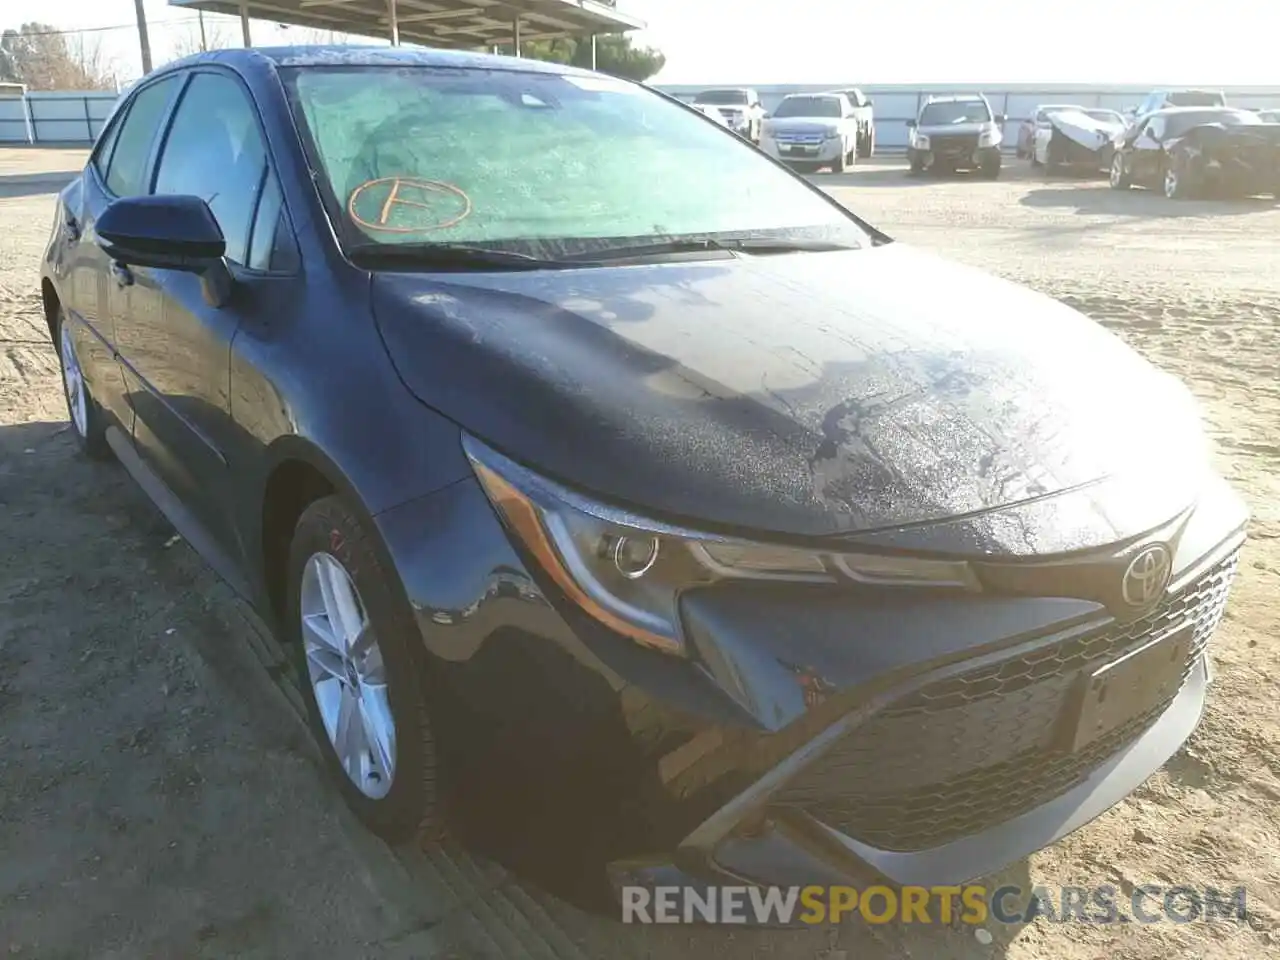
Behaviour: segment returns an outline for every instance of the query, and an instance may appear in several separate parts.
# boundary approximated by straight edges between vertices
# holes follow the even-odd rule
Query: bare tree
[[[49,25],[32,22],[23,25],[17,30],[7,30],[0,34],[0,79],[23,83],[33,90],[74,90],[117,89],[115,71],[103,56],[98,39],[86,39],[84,35],[59,32]]]
[[[188,26],[177,34],[168,46],[172,54],[171,59],[177,59],[208,50],[225,49],[234,46],[239,46],[239,41],[233,42],[231,33],[223,22],[206,18],[203,39],[199,27]]]

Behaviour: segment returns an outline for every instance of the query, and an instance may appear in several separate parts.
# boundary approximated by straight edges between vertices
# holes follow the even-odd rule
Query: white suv
[[[764,121],[759,145],[763,151],[801,172],[813,172],[825,166],[839,173],[856,162],[858,143],[858,119],[855,109],[846,96],[838,93],[788,94]]]

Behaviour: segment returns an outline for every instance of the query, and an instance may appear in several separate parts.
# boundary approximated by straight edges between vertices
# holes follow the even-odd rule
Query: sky
[[[618,7],[648,23],[636,40],[663,50],[668,64],[653,82],[676,84],[836,84],[1050,82],[1227,85],[1280,83],[1273,3],[1266,0],[1073,0],[1065,6],[1045,0],[917,0],[908,4],[820,0],[619,0]],[[83,34],[126,82],[141,73],[133,0],[0,0],[0,30],[34,18],[60,29],[89,31]],[[166,0],[145,0],[155,65],[199,41],[193,11],[168,6]],[[254,44],[312,42],[303,30],[254,21]],[[240,43],[239,21],[209,16],[208,29],[226,45]]]

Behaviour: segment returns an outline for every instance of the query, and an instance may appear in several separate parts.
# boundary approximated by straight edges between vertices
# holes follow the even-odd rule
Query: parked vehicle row
[[[1273,181],[1265,134],[1195,132],[1188,139],[1181,131],[1169,137],[1162,133],[1166,123],[1180,131],[1184,120],[1150,120],[1190,109],[1203,123],[1239,126],[1250,116],[1258,123],[1273,123],[1280,119],[1280,110],[1250,112],[1228,107],[1222,91],[1198,89],[1162,89],[1151,92],[1137,108],[1126,112],[1065,102],[1041,104],[1017,127],[1014,156],[1052,171],[1067,169],[1109,174],[1115,184],[1147,185],[1153,183],[1179,197],[1214,190],[1269,192]],[[757,90],[749,88],[714,88],[695,93],[688,102],[715,122],[756,143],[764,152],[800,172],[841,171],[874,153],[876,136],[872,101],[858,88],[786,95],[771,114],[765,110]],[[968,169],[990,179],[1001,174],[1006,117],[995,112],[984,94],[932,95],[924,100],[916,117],[908,122],[907,158],[911,176]],[[1165,145],[1155,152],[1169,158],[1152,166],[1147,155],[1158,136]]]
[[[391,839],[440,837],[459,766],[479,765],[512,791],[536,773],[615,885],[825,883],[952,884],[990,874],[1084,825],[1142,785],[1193,733],[1207,699],[1209,642],[1224,612],[1249,514],[1217,471],[1192,393],[1092,320],[1050,297],[911,249],[697,114],[639,86],[559,64],[423,48],[228,49],[164,65],[122,98],[84,168],[60,193],[37,285],[63,375],[73,434],[89,456],[117,459],[190,544],[271,624],[294,657],[314,736],[345,800],[368,827]],[[765,149],[794,163],[844,163],[857,154],[857,108],[842,94],[812,94],[784,103],[760,129]],[[913,124],[913,164],[999,170],[999,119],[981,97],[931,101]]]

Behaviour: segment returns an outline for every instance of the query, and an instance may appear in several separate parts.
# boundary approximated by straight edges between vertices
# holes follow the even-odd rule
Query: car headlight
[[[928,136],[923,134],[915,133],[912,138],[914,147],[919,150],[928,150],[930,146],[930,141]]]
[[[944,587],[977,591],[979,585],[969,565],[960,561],[843,552],[757,542],[691,530],[648,519],[593,500],[529,471],[470,436],[464,436],[464,448],[480,483],[511,534],[520,541],[568,600],[599,622],[641,644],[672,654],[685,653],[678,609],[679,594],[688,589],[726,580],[763,580],[814,583]]]
[[[999,145],[1003,140],[1002,131],[997,128],[981,131],[979,138],[979,146],[984,147],[989,147]]]

